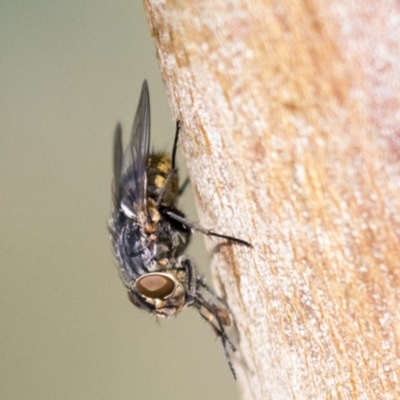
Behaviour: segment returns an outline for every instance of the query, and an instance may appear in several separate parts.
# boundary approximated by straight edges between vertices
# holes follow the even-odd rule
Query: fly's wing
[[[112,217],[113,221],[117,221],[117,219],[121,203],[122,195],[121,176],[122,160],[123,156],[122,143],[122,129],[120,124],[118,123],[114,134],[113,155],[113,177],[112,190],[113,204]]]
[[[123,200],[125,208],[127,207],[135,214],[133,207],[140,210],[147,210],[146,204],[147,190],[147,161],[149,152],[150,134],[150,100],[147,82],[146,79],[143,83],[137,111],[134,119],[130,141],[123,155],[122,153],[118,130],[117,128],[114,144],[114,180],[118,179],[119,185],[114,187],[114,199],[115,197],[120,205]]]

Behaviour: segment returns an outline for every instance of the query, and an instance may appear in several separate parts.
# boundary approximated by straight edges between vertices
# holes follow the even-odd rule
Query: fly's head
[[[164,272],[154,272],[145,274],[139,277],[135,282],[133,286],[128,292],[130,300],[134,304],[140,308],[153,313],[160,317],[167,317],[179,313],[184,307],[190,303],[191,297],[187,290],[187,281],[186,272],[178,269],[171,269]]]

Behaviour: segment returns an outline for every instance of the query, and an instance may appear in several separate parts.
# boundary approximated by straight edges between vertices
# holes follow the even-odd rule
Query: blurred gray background
[[[106,229],[110,206],[112,132],[118,119],[122,122],[126,139],[131,126],[143,78],[149,79],[152,102],[153,143],[158,150],[170,150],[173,141],[174,125],[155,57],[155,51],[140,0],[101,1],[15,1],[0,0],[0,217],[0,399],[237,399],[235,384],[224,359],[221,343],[193,310],[186,310],[176,318],[157,322],[155,318],[138,310],[129,302],[116,270]],[[203,238],[197,237],[189,251],[203,271],[208,271],[209,259],[203,249]],[[192,219],[196,219],[190,192],[180,204]]]

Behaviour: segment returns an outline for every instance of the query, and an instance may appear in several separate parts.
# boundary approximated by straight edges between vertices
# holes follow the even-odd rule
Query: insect
[[[175,161],[180,124],[178,121],[172,154],[149,152],[150,136],[150,102],[148,86],[146,79],[143,83],[137,111],[134,119],[130,142],[124,152],[122,146],[122,129],[119,123],[116,128],[114,137],[113,156],[113,198],[112,215],[109,228],[114,253],[119,265],[120,277],[127,290],[130,301],[139,308],[160,317],[168,317],[176,314],[186,307],[194,307],[203,319],[208,322],[221,339],[226,359],[235,378],[235,373],[230,359],[228,346],[234,352],[235,348],[224,329],[232,323],[229,309],[226,303],[209,288],[200,276],[193,261],[184,254],[194,230],[204,234],[229,240],[243,245],[250,246],[246,241],[205,229],[192,222],[188,221],[183,213],[177,209],[176,205],[182,190],[179,189],[178,174]]]

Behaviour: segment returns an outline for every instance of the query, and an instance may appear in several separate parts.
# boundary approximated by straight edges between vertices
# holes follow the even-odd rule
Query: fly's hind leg
[[[187,187],[190,183],[190,181],[189,177],[187,177],[179,189],[178,194],[178,196],[181,196],[183,194]]]
[[[177,148],[179,135],[181,127],[181,124],[179,120],[177,120],[176,123],[176,128],[174,142],[172,153],[172,169],[175,169],[176,155]]]
[[[181,129],[181,124],[179,120],[177,120],[176,123],[176,128],[174,142],[172,153],[172,169],[174,170],[176,167],[176,154],[178,143],[179,134]],[[182,195],[185,190],[190,182],[189,178],[187,177],[180,188],[179,187],[178,196]]]
[[[171,159],[172,157],[171,167],[165,180],[164,185],[159,194],[157,201],[157,208],[160,208],[164,196],[169,184],[174,176],[177,172],[176,167],[175,169],[176,159],[176,155],[178,140],[180,129],[180,122],[178,119],[176,122],[176,129],[174,142]]]

